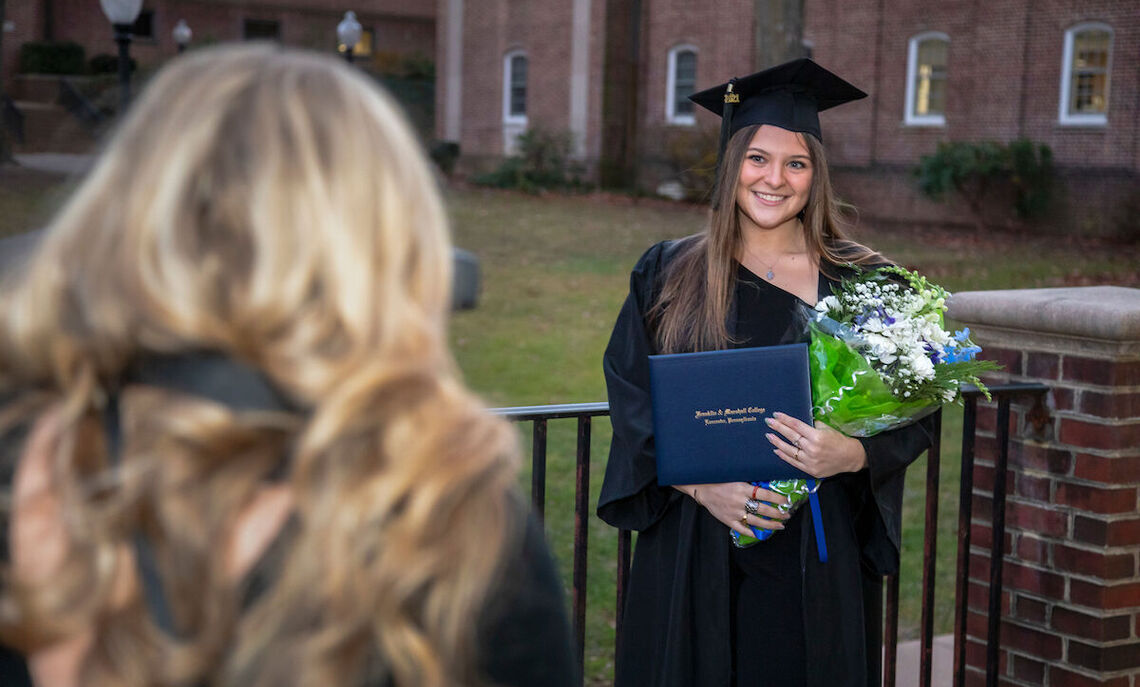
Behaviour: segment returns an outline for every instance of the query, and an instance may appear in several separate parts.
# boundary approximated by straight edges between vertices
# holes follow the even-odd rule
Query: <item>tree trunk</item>
[[[606,32],[604,38],[602,152],[600,172],[603,187],[633,189],[637,187],[640,111],[639,93],[642,81],[642,42],[643,0],[605,0]]]
[[[807,51],[803,41],[804,13],[804,0],[754,0],[754,41],[755,69],[760,70],[797,58],[807,56]]]
[[[0,0],[0,97],[5,94],[4,84],[3,43],[3,26],[6,19],[6,0]],[[6,127],[0,121],[0,165],[11,160],[11,148]]]

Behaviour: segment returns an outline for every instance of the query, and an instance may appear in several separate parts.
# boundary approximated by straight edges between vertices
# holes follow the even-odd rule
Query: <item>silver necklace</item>
[[[774,268],[786,254],[779,255],[775,261],[771,263],[767,262],[754,252],[744,243],[745,250],[767,268],[764,278],[769,281],[774,280]]]

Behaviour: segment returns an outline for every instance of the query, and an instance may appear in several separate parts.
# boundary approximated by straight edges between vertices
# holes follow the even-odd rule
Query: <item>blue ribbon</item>
[[[812,491],[809,494],[809,501],[812,512],[812,516],[816,539],[819,559],[821,563],[826,563],[828,559],[822,516],[817,493],[818,480],[808,480],[814,482]]]

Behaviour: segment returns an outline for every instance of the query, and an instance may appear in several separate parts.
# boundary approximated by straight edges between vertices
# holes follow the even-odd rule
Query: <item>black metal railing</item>
[[[578,420],[574,522],[572,612],[579,672],[584,676],[586,589],[589,507],[589,486],[591,419],[610,414],[607,402],[578,404],[501,408],[492,411],[511,420],[532,422],[532,503],[537,513],[545,518],[545,492],[547,457],[547,423],[552,419],[573,419]],[[993,537],[991,559],[987,645],[987,687],[997,684],[1005,513],[1006,471],[1008,466],[1010,405],[1014,398],[1025,397],[1034,400],[1026,419],[1037,425],[1048,418],[1043,399],[1049,387],[1039,384],[1008,384],[989,388],[997,407],[996,440],[998,454],[995,458],[992,515]],[[965,403],[963,423],[954,637],[954,686],[965,685],[966,625],[975,434],[979,391],[972,388],[964,389]],[[934,415],[933,443],[928,452],[926,482],[919,682],[922,687],[931,686],[934,609],[934,588],[941,459],[941,410]],[[899,592],[898,575],[886,577],[883,686],[896,687]],[[631,557],[631,532],[618,530],[615,629],[617,641],[621,642],[621,625]]]
[[[610,414],[608,403],[591,403],[505,408],[492,411],[516,422],[532,421],[533,425],[532,436],[532,503],[536,513],[545,519],[545,504],[547,421],[557,419],[576,418],[578,422],[576,460],[572,594],[572,617],[576,656],[579,667],[579,675],[584,675],[587,561],[589,508],[589,486],[591,418]],[[622,598],[619,590],[619,609]]]
[[[59,86],[58,102],[61,106],[84,124],[93,133],[106,117],[90,101],[87,97],[66,78],[60,78],[58,82]]]

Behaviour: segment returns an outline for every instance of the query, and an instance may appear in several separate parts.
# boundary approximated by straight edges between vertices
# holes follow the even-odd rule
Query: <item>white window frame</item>
[[[1107,126],[1107,105],[1110,101],[1113,52],[1115,35],[1112,27],[1102,22],[1083,22],[1070,28],[1065,32],[1061,78],[1058,116],[1060,125],[1075,126]],[[1106,66],[1107,80],[1105,93],[1106,113],[1069,113],[1069,107],[1071,95],[1073,50],[1076,35],[1089,29],[1103,31],[1109,33],[1108,60]]]
[[[920,115],[915,112],[916,82],[918,51],[919,45],[928,40],[934,39],[943,41],[949,44],[950,40],[949,36],[942,32],[931,31],[918,34],[910,38],[908,44],[907,73],[906,81],[904,113],[904,123],[909,126],[946,126],[945,113]],[[949,64],[947,64],[947,86],[949,79]]]
[[[530,69],[529,58],[525,50],[517,49],[509,52],[504,56],[503,67],[503,120],[504,124],[526,125],[528,121],[528,115],[511,115],[512,63],[513,59],[517,57],[524,57],[527,61],[528,83]],[[526,95],[526,108],[529,112],[529,86]]]
[[[666,94],[666,120],[669,124],[685,126],[695,126],[695,114],[678,114],[675,110],[675,101],[674,97],[676,84],[677,57],[680,52],[692,52],[699,65],[699,52],[695,46],[688,44],[682,44],[671,48],[668,53],[668,60]]]

